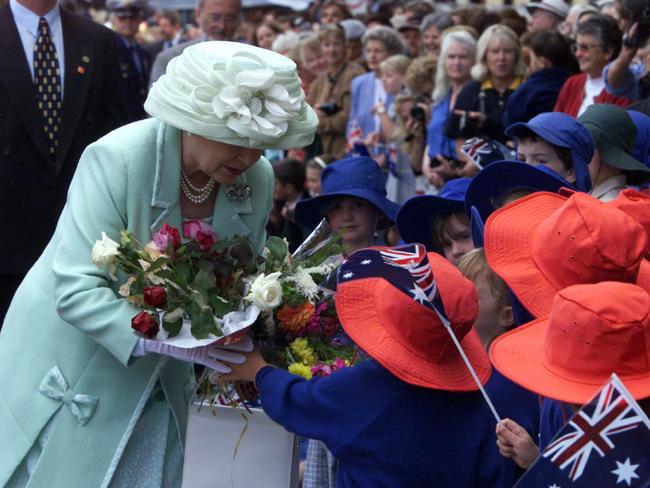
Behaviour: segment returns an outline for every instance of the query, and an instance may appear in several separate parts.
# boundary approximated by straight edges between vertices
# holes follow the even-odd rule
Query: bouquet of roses
[[[183,224],[183,238],[177,229],[166,224],[154,235],[152,241],[143,245],[136,240],[132,232],[122,230],[119,245],[102,233],[102,240],[96,242],[92,252],[92,260],[100,267],[108,266],[111,278],[116,279],[115,272],[118,268],[127,276],[126,280],[118,292],[130,302],[143,310],[132,318],[132,327],[146,337],[166,340],[178,337],[175,345],[182,347],[193,347],[210,343],[224,336],[233,339],[232,335],[253,323],[260,311],[255,307],[241,308],[246,287],[245,278],[255,273],[261,260],[251,243],[245,238],[237,236],[229,239],[219,239],[210,225],[196,220]]]

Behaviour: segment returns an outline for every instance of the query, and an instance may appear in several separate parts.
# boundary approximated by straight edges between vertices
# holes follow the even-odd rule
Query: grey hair
[[[460,44],[468,49],[471,62],[474,64],[476,57],[477,42],[468,31],[462,30],[457,30],[446,33],[443,37],[441,44],[441,49],[436,68],[435,83],[435,87],[433,91],[432,98],[434,103],[438,103],[446,96],[450,86],[450,82],[445,69],[445,59],[450,48],[454,43]]]
[[[382,42],[387,52],[388,56],[399,54],[405,54],[406,50],[405,45],[399,33],[390,27],[382,26],[375,26],[365,32],[362,38],[362,43],[365,48],[368,41],[372,40]]]
[[[478,40],[476,62],[471,70],[472,78],[477,81],[484,81],[488,78],[489,74],[486,62],[486,57],[489,46],[496,39],[506,39],[516,51],[517,55],[514,70],[515,76],[523,76],[526,71],[526,65],[522,58],[519,40],[515,32],[507,26],[499,24],[495,24],[488,27],[483,33]]]
[[[454,25],[451,16],[448,12],[437,12],[426,15],[423,19],[420,25],[420,31],[423,33],[434,25],[441,34],[444,30]]]
[[[284,33],[277,36],[273,42],[271,47],[273,51],[280,53],[286,53],[296,48],[299,42],[299,38],[298,34],[292,31],[288,31]]]
[[[308,64],[306,60],[308,51],[321,52],[321,47],[318,38],[315,33],[309,33],[311,34],[307,37],[302,38],[298,44],[299,57],[302,64],[304,65]]]

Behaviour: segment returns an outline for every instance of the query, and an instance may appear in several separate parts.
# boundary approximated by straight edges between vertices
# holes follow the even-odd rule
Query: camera
[[[412,118],[421,122],[425,121],[426,116],[425,112],[423,108],[417,105],[414,105],[410,110],[410,115]]]
[[[623,43],[625,47],[632,49],[643,47],[650,37],[650,6],[646,0],[624,0],[621,5],[622,9],[621,14],[622,18],[628,20],[629,25],[637,24],[637,28],[635,33],[632,37],[627,32],[623,37]]]
[[[333,115],[337,113],[342,109],[335,103],[325,103],[318,105],[318,107],[317,108],[328,116],[329,116]]]

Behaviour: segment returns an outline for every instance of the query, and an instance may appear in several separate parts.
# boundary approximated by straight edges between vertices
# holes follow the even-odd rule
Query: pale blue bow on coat
[[[98,398],[94,396],[85,394],[77,394],[74,390],[70,389],[67,382],[59,369],[56,365],[46,375],[39,387],[39,391],[46,396],[67,405],[73,415],[81,425],[85,425],[91,418],[96,408],[98,402]]]

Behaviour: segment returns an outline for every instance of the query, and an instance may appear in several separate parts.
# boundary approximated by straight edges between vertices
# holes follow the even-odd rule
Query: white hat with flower
[[[318,123],[317,115],[306,102],[295,63],[287,57],[266,49],[234,42],[213,41],[199,43],[186,48],[181,55],[171,60],[165,74],[152,86],[144,107],[150,115],[170,125],[205,138],[237,146],[266,149],[287,149],[307,146],[312,142]]]

